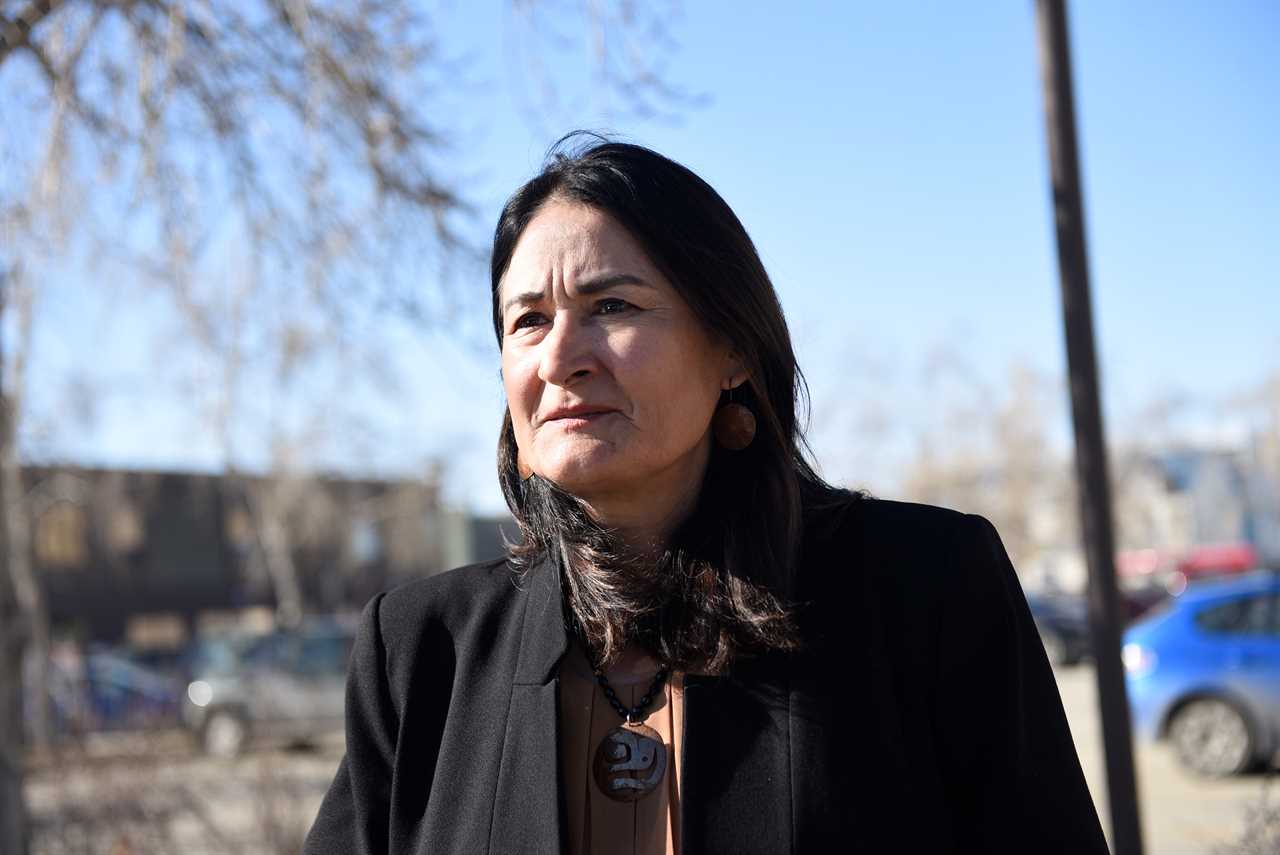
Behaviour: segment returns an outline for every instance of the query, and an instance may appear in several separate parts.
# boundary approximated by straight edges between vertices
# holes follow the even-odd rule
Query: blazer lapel
[[[793,850],[792,789],[789,742],[789,693],[784,670],[768,660],[743,664],[735,677],[688,677],[685,686],[685,728],[682,763],[681,803],[689,808],[681,811],[681,850],[686,853],[789,853]]]
[[[781,663],[768,659],[742,664],[734,677],[688,677],[685,682],[685,728],[681,766],[681,802],[694,809],[681,810],[680,845],[684,853],[792,853],[792,774],[790,766],[789,689]],[[563,852],[565,836],[559,764],[558,667],[569,646],[563,617],[559,569],[553,561],[545,561],[525,576],[525,611],[520,654],[515,673],[495,796],[489,849],[494,852]]]
[[[525,610],[520,654],[515,672],[494,804],[489,847],[492,852],[562,852],[564,839],[558,747],[558,666],[569,645],[563,618],[559,569],[554,561],[545,560],[527,574],[521,582],[525,589]]]

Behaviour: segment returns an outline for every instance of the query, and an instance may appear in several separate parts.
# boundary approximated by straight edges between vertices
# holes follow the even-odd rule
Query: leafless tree
[[[377,317],[446,324],[461,311],[456,293],[447,287],[449,269],[480,260],[470,236],[473,211],[465,192],[468,164],[457,121],[467,98],[465,51],[449,39],[425,4],[385,0],[0,0],[0,89],[6,93],[5,184],[0,190],[0,269],[7,278],[0,325],[9,324],[20,292],[38,304],[39,284],[64,257],[75,256],[127,298],[137,294],[106,281],[119,270],[169,301],[181,329],[170,340],[211,372],[218,390],[205,405],[222,408],[228,473],[237,472],[236,436],[249,394],[260,397],[276,380],[302,388],[314,366],[362,352],[365,366],[379,361],[365,346]],[[511,19],[542,34],[570,19],[568,41],[531,39],[525,57],[536,63],[538,50],[568,50],[574,40],[590,42],[596,81],[630,113],[658,112],[681,98],[652,60],[670,54],[668,15],[625,0],[602,0],[575,5],[527,0],[511,3]],[[23,567],[25,520],[14,436],[22,422],[20,358],[9,342],[9,370],[0,391],[7,425],[0,448],[6,564],[4,601],[38,611],[38,590]],[[270,496],[258,505],[262,546],[286,609],[298,609],[281,528],[271,522],[285,512]],[[308,439],[301,420],[267,433],[269,468],[289,470]],[[14,662],[17,640],[10,612],[0,612],[6,642],[0,661]],[[0,815],[0,850],[23,852],[17,830]],[[0,769],[0,795],[12,789],[14,777]],[[22,624],[39,635],[38,620]],[[7,742],[3,759],[18,756]]]
[[[893,442],[902,435],[906,415],[895,410],[894,390],[901,368],[893,358],[871,351],[855,342],[841,344],[833,361],[841,367],[838,376],[810,389],[811,402],[806,434],[823,476],[832,482],[855,489],[864,489],[876,494],[891,489],[899,462]]]
[[[1054,410],[1054,396],[1061,391],[1061,387],[1024,364],[1016,363],[1010,368],[1008,396],[996,411],[993,443],[1003,483],[996,515],[1002,536],[1012,554],[1030,558],[1036,548],[1035,509],[1049,503],[1055,516],[1068,514],[1070,496],[1064,486],[1067,479],[1063,461],[1056,458],[1050,445],[1049,426]]]
[[[505,41],[510,77],[527,122],[545,137],[560,132],[567,117],[586,114],[604,118],[619,115],[674,122],[689,110],[707,102],[707,94],[689,90],[673,82],[668,65],[679,52],[677,33],[683,5],[679,0],[658,0],[646,3],[622,0],[512,0]],[[579,69],[593,69],[585,79]],[[577,56],[578,62],[555,61]]]
[[[244,246],[257,305],[272,307],[263,317],[297,319],[299,305],[339,326],[360,310],[420,314],[422,301],[402,277],[357,275],[361,264],[386,269],[409,231],[440,260],[468,251],[458,226],[468,210],[449,167],[449,126],[422,95],[456,72],[417,7],[396,2],[140,2],[6,3],[0,6],[0,82],[16,93],[38,93],[14,119],[39,132],[27,157],[18,159],[17,184],[0,199],[0,219],[9,289],[22,294],[28,315],[33,291],[15,276],[37,270],[70,247],[86,246],[142,273],[184,309],[221,287],[201,273],[228,246]],[[0,471],[4,476],[7,574],[36,644],[47,634],[22,534],[30,529],[24,514],[14,435],[21,416],[22,361],[17,358],[3,389],[9,429],[0,450]],[[263,525],[266,544],[286,608],[297,610],[277,526]],[[286,322],[257,326],[256,332],[296,360],[304,338]],[[4,851],[23,851],[20,828],[0,842]],[[199,329],[200,315],[187,311],[188,328]],[[224,352],[225,343],[205,338],[207,348]]]
[[[1256,534],[1262,560],[1270,565],[1280,563],[1280,369],[1272,369],[1253,387],[1228,397],[1224,402],[1224,408],[1235,417],[1243,418],[1249,434],[1249,447],[1245,456],[1249,466],[1256,474],[1250,487],[1252,494],[1251,501],[1259,511],[1257,521],[1259,529]]]
[[[9,306],[17,303],[19,341],[14,349],[7,349],[0,324],[0,390],[6,393],[0,396],[0,560],[4,560],[4,572],[0,572],[0,845],[5,851],[24,852],[29,838],[23,817],[22,771],[24,764],[22,732],[24,724],[23,695],[23,651],[29,643],[36,655],[46,655],[48,642],[47,615],[30,560],[16,440],[16,417],[22,398],[22,389],[10,378],[23,376],[22,365],[28,350],[30,323],[30,295],[20,278],[20,270],[0,269],[0,320]]]
[[[1031,560],[1044,544],[1037,523],[1040,518],[1069,516],[1070,496],[1065,462],[1051,448],[1050,429],[1057,384],[1018,361],[1009,366],[1007,386],[994,385],[982,378],[960,349],[940,346],[924,362],[924,377],[934,419],[918,427],[917,452],[903,473],[903,492],[910,499],[943,505],[987,516],[996,526],[1015,562]]]
[[[1280,367],[1265,374],[1256,384],[1227,396],[1222,403],[1223,410],[1232,415],[1243,419],[1249,430],[1252,447],[1250,451],[1255,465],[1270,479],[1280,486]]]

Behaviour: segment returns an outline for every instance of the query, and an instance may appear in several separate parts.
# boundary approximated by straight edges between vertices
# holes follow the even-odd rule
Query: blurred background
[[[651,146],[691,167],[721,192],[752,234],[779,291],[811,390],[810,441],[823,475],[842,485],[987,515],[998,527],[1027,588],[1102,816],[1106,787],[1090,658],[1033,4],[734,3],[537,0],[473,3],[420,0],[0,0],[0,507],[6,575],[0,580],[1,830],[25,817],[32,853],[296,852],[341,755],[342,682],[353,616],[377,590],[502,552],[506,515],[492,463],[503,401],[488,306],[487,245],[501,205],[563,133],[585,127]],[[1280,852],[1280,804],[1270,793],[1280,720],[1280,558],[1280,65],[1280,5],[1234,2],[1075,3],[1070,10],[1086,210],[1119,553],[1143,824],[1150,853]]]

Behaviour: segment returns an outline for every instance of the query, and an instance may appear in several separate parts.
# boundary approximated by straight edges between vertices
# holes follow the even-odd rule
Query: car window
[[[1252,635],[1277,635],[1275,608],[1276,596],[1271,594],[1254,594],[1211,605],[1199,611],[1195,616],[1195,622],[1200,629],[1211,634]]]
[[[341,674],[345,672],[352,642],[347,636],[315,636],[307,638],[303,641],[299,662],[299,670],[308,674]]]
[[[1257,611],[1254,616],[1253,624],[1258,626],[1257,632],[1273,636],[1280,636],[1280,593],[1274,592],[1259,598],[1268,604],[1267,608]]]
[[[224,675],[234,672],[238,666],[239,645],[228,639],[213,639],[200,643],[192,656],[192,673],[203,676]]]
[[[289,662],[293,658],[295,645],[288,636],[280,634],[272,634],[260,638],[248,646],[241,656],[242,662],[247,666],[255,668],[274,668],[287,667]]]

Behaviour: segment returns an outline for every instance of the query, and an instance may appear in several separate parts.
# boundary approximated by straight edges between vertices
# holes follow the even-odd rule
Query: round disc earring
[[[753,440],[756,432],[756,419],[753,412],[745,405],[733,401],[734,389],[729,389],[729,401],[718,408],[713,419],[713,433],[718,443],[727,450],[739,451],[748,447]]]

